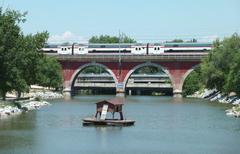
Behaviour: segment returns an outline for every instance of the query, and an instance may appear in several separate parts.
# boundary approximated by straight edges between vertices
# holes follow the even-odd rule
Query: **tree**
[[[20,14],[19,12],[15,11],[8,10],[4,12],[3,11],[1,7],[0,10],[0,60],[0,92],[4,100],[7,92],[13,90],[17,85],[22,88],[26,88],[26,83],[21,77],[22,73],[18,68],[16,64],[17,63],[17,59],[15,56],[15,47],[17,47],[17,41],[20,36],[20,28],[18,25],[19,23],[24,22],[24,14]]]
[[[227,92],[232,92],[232,91],[237,93],[238,96],[240,96],[240,53],[237,53],[233,60],[234,62],[234,63],[231,67],[231,69],[227,78],[226,84],[225,84],[224,88],[225,88]]]
[[[42,32],[44,33],[38,33],[35,35],[26,35],[28,36],[20,35],[22,36],[18,38],[17,43],[16,52],[15,50],[16,55],[15,57],[17,58],[19,70],[24,70],[23,74],[23,78],[27,81],[27,85],[29,86],[33,84],[37,84],[37,76],[39,72],[38,67],[39,66],[41,61],[45,56],[41,53],[39,52],[42,48],[47,40],[48,36],[48,33],[46,32]]]
[[[138,69],[133,73],[135,74],[165,74],[163,70],[161,68],[150,66],[145,66],[143,67],[142,67]]]
[[[171,41],[165,41],[168,43],[181,43],[185,42],[181,39],[175,39]]]
[[[96,74],[100,74],[104,73],[109,74],[109,72],[105,69],[103,67],[97,66],[90,66],[86,68],[80,73],[85,74],[90,74],[91,73]]]
[[[51,57],[43,56],[45,57],[41,58],[39,63],[37,67],[38,72],[37,75],[37,83],[42,86],[47,87],[51,87],[56,88],[60,87],[63,80],[62,78],[61,71],[61,67],[55,58]]]
[[[188,41],[186,42],[194,43],[198,42],[196,41],[198,40],[194,38]]]
[[[126,34],[121,34],[120,37],[115,36],[103,35],[98,36],[94,36],[89,39],[89,43],[135,43],[137,42],[133,39],[125,35]]]
[[[222,41],[216,40],[214,43],[214,49],[210,52],[208,56],[203,62],[201,65],[201,70],[203,78],[207,88],[215,88],[220,91],[228,93],[232,91],[232,90],[236,90],[238,89],[235,84],[239,83],[239,69],[240,63],[239,59],[240,49],[240,38],[238,34],[233,34],[230,38],[226,38]]]
[[[200,66],[199,66],[195,68],[195,70],[188,75],[184,82],[183,89],[183,96],[184,96],[195,94],[193,93],[201,89],[203,86],[201,75],[201,71]]]
[[[21,14],[20,12],[12,10],[7,10],[4,12],[0,7],[0,69],[0,93],[3,99],[5,100],[6,93],[15,90],[20,94],[22,92],[28,91],[31,84],[38,84],[41,80],[38,79],[40,73],[43,68],[39,66],[45,67],[42,65],[42,59],[46,58],[40,51],[44,46],[48,38],[48,33],[46,32],[38,33],[34,35],[24,35],[21,31],[19,24],[25,22],[25,17],[26,13]],[[55,61],[51,62],[56,64],[55,65],[60,65]],[[53,76],[45,75],[49,78]],[[49,66],[53,67],[55,66],[52,64]]]
[[[185,43],[183,42],[192,43],[196,43],[197,41],[197,39],[193,38],[193,39],[186,41],[185,41],[181,39],[175,39],[171,41],[165,41],[168,43]]]

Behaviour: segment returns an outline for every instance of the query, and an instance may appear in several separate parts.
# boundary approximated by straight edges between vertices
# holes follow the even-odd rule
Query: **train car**
[[[212,43],[165,43],[164,46],[164,51],[165,53],[172,52],[197,52],[201,51],[202,52],[207,51],[212,49]]]
[[[89,44],[88,47],[88,54],[132,54],[131,45],[129,44]]]
[[[58,49],[59,49],[58,45],[50,44],[45,44],[43,48],[40,50],[46,54],[58,54]]]
[[[59,46],[58,50],[58,54],[66,54],[71,55],[71,54],[75,55],[82,54],[87,54],[88,52],[88,50],[87,45],[81,44],[74,44],[72,45],[65,45]]]
[[[75,46],[73,46],[73,52],[74,50],[73,54],[87,54],[88,52],[88,46],[84,44],[79,44]]]
[[[147,44],[147,50],[149,51],[146,51],[146,54],[151,54],[155,55],[164,53],[164,48],[163,44],[156,43],[154,44]]]
[[[146,44],[133,44],[131,47],[132,54],[136,54],[141,55],[147,54],[146,51],[147,53],[147,48]]]
[[[50,45],[48,44],[41,50],[47,54],[61,54],[59,55],[66,54],[70,55],[87,54],[103,54],[108,55],[108,54],[112,55],[116,54],[116,55],[120,54],[125,55],[125,54],[146,55],[157,55],[165,53],[171,53],[192,52],[205,52],[212,49],[212,43],[166,43],[160,44],[162,43],[148,44],[150,43],[144,44],[139,44],[141,43],[137,44],[83,44],[61,45]]]
[[[72,46],[70,45],[61,45],[63,46],[59,46],[58,50],[58,54],[71,54],[72,52]]]

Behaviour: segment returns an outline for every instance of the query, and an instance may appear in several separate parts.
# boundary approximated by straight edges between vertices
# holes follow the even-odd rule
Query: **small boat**
[[[122,109],[122,105],[124,104],[123,99],[119,98],[114,98],[116,99],[106,100],[100,101],[96,103],[96,112],[95,117],[89,118],[84,118],[83,121],[83,126],[99,125],[114,126],[129,126],[134,125],[135,121],[134,120],[130,120],[124,119]],[[108,112],[111,112],[112,114],[112,118],[110,119],[106,118],[106,116]],[[117,111],[121,117],[118,119],[114,118],[114,116]]]

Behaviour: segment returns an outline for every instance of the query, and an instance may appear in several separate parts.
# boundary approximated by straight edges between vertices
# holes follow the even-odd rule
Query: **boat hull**
[[[113,119],[99,120],[92,118],[86,118],[84,119],[83,120],[83,126],[99,125],[99,126],[103,125],[101,126],[130,126],[134,125],[135,121],[133,120],[123,120]]]

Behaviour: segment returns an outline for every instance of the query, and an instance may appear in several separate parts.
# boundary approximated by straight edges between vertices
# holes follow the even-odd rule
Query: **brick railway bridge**
[[[200,64],[202,58],[206,57],[208,53],[183,53],[167,54],[166,53],[159,55],[55,55],[59,61],[62,67],[63,77],[64,77],[63,90],[65,96],[71,96],[73,89],[74,83],[81,71],[90,66],[100,66],[106,69],[112,76],[115,82],[117,95],[123,95],[125,92],[127,82],[132,73],[136,70],[142,67],[147,66],[151,66],[161,68],[169,77],[171,81],[173,89],[173,93],[174,97],[182,97],[182,90],[184,81],[189,74],[193,71],[196,66]]]

